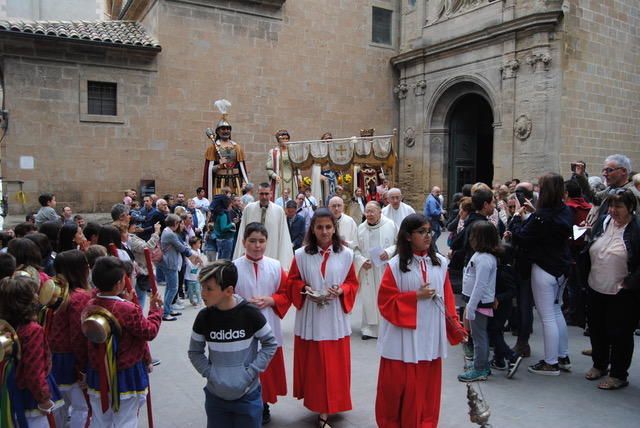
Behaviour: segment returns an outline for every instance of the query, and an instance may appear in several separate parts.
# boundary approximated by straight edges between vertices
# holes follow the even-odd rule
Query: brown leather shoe
[[[528,343],[517,342],[515,346],[511,350],[516,353],[521,355],[522,357],[526,358],[531,356],[531,351],[530,347]]]

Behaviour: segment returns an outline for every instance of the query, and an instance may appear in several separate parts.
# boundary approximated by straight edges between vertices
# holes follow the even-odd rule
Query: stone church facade
[[[0,52],[5,110],[9,120],[1,148],[4,189],[9,191],[10,213],[22,209],[13,197],[21,189],[27,197],[26,209],[35,206],[39,192],[54,191],[61,204],[70,204],[75,211],[103,211],[122,198],[123,189],[153,184],[158,193],[192,192],[201,182],[204,151],[208,143],[203,130],[219,120],[212,101],[224,97],[232,102],[233,139],[244,145],[251,181],[265,180],[266,153],[274,143],[274,130],[288,128],[294,140],[316,139],[327,130],[337,137],[357,135],[362,128],[375,128],[378,135],[399,129],[397,181],[414,206],[420,206],[432,185],[440,185],[449,196],[465,182],[533,178],[548,170],[568,173],[570,160],[585,159],[590,173],[597,174],[606,155],[619,152],[629,155],[636,168],[640,168],[640,51],[640,5],[637,0],[289,0],[114,0],[85,2],[96,15],[106,14],[107,22],[64,23],[42,15],[40,24],[7,15],[11,5],[24,5],[18,0],[0,0]],[[87,108],[90,81],[107,85],[118,95],[114,115],[91,115]],[[374,25],[386,36],[380,41]]]
[[[468,181],[502,182],[511,178],[532,179],[549,170],[569,174],[569,163],[578,159],[586,161],[590,173],[598,175],[605,156],[619,152],[629,156],[636,168],[640,167],[640,80],[640,54],[639,50],[640,5],[637,1],[485,0],[428,0],[409,3],[403,10],[400,53],[391,60],[398,77],[394,90],[399,103],[400,157],[400,187],[412,189],[411,200],[419,203],[434,184],[450,195]]]

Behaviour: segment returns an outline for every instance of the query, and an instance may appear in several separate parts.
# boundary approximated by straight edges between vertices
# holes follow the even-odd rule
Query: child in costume
[[[52,354],[52,372],[59,388],[62,392],[65,404],[63,408],[56,416],[56,425],[63,427],[66,416],[70,416],[70,428],[81,428],[86,425],[88,414],[88,397],[86,393],[85,378],[88,343],[81,330],[81,315],[91,298],[90,286],[88,282],[89,267],[84,253],[79,250],[69,250],[57,254],[54,265],[57,274],[53,281],[66,289],[65,296],[57,301],[54,305],[45,309],[45,313],[50,313],[51,317],[45,325],[45,329]]]
[[[83,325],[93,317],[98,316],[108,320],[111,332],[104,343],[94,343],[90,341],[88,348],[88,365],[86,380],[89,390],[92,418],[92,427],[101,427],[116,428],[137,426],[139,410],[146,401],[149,386],[148,367],[151,363],[147,342],[153,340],[157,335],[160,327],[162,314],[162,301],[157,294],[151,297],[148,318],[144,317],[141,307],[120,296],[130,297],[123,293],[125,285],[125,267],[123,261],[110,256],[97,259],[92,272],[92,282],[99,291],[82,314]]]
[[[0,320],[0,330],[3,336],[9,331],[14,342],[12,353],[0,361],[1,393],[3,404],[0,415],[0,426],[10,428],[14,427],[25,428],[30,427],[49,428],[53,410],[62,403],[60,392],[51,373],[51,356],[43,328],[36,321],[38,309],[37,292],[39,284],[26,273],[20,274],[13,278],[8,277],[0,280]],[[5,396],[10,399],[5,401]]]
[[[378,298],[378,305],[381,315],[378,340],[378,350],[381,355],[375,409],[377,425],[382,428],[398,427],[409,428],[437,428],[439,417],[441,393],[442,359],[447,357],[447,339],[452,346],[466,339],[466,334],[459,322],[455,308],[455,300],[447,272],[447,259],[435,251],[430,221],[421,214],[411,214],[403,219],[398,233],[396,255],[390,260],[382,278]]]
[[[262,424],[263,404],[259,376],[268,366],[277,348],[277,343],[270,326],[260,310],[234,292],[238,279],[238,270],[232,262],[225,260],[219,260],[201,269],[199,278],[202,288],[202,294],[206,307],[199,312],[193,326],[188,355],[193,366],[207,381],[205,389],[205,406],[208,428],[227,427],[260,428]],[[208,358],[204,353],[208,347]]]
[[[277,341],[278,347],[276,352],[265,372],[260,375],[260,379],[262,387],[263,413],[263,424],[269,423],[270,419],[269,403],[276,404],[278,395],[285,396],[287,392],[284,358],[282,349],[283,341],[280,321],[285,315],[291,303],[288,298],[286,292],[287,274],[281,266],[279,261],[268,257],[264,257],[268,236],[267,230],[263,224],[254,222],[247,225],[244,231],[243,242],[245,249],[245,255],[235,260],[234,263],[238,270],[238,282],[235,289],[237,294],[241,296],[258,307],[267,320]]]
[[[353,251],[342,244],[337,228],[336,219],[328,209],[320,208],[315,211],[305,240],[306,245],[297,250],[289,272],[287,291],[291,302],[297,308],[294,332],[294,371],[293,394],[295,398],[304,399],[304,406],[318,414],[318,426],[330,427],[327,422],[329,415],[352,409],[351,394],[351,361],[350,340],[351,328],[349,314],[353,308],[358,288],[358,283],[353,262]]]

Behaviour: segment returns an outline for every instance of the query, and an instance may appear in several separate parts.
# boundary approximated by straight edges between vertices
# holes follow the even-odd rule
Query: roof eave
[[[108,42],[78,38],[73,38],[53,36],[43,34],[31,33],[27,33],[8,30],[0,30],[0,38],[6,36],[9,38],[15,38],[50,41],[54,42],[74,44],[104,48],[110,48],[134,50],[151,54],[156,54],[162,51],[162,46],[150,46]]]

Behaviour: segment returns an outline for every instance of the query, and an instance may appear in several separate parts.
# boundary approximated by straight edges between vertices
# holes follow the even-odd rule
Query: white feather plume
[[[221,99],[214,102],[214,105],[218,110],[221,114],[226,115],[228,114],[232,105],[231,104],[228,100],[224,99]]]

